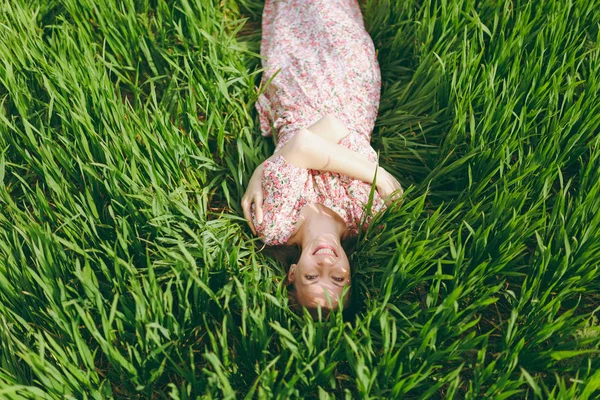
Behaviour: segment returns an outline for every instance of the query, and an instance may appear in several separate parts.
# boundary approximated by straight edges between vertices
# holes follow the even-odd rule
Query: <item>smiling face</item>
[[[324,308],[337,308],[344,287],[350,285],[350,265],[346,254],[339,241],[327,236],[322,236],[304,246],[299,261],[291,265],[288,276],[289,282],[294,284],[297,299],[300,304],[307,307],[315,307],[319,305]],[[344,303],[348,301],[348,295],[345,296]]]

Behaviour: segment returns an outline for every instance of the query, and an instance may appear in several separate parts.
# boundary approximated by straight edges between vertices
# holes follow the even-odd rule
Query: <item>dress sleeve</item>
[[[279,245],[286,244],[289,238],[294,231],[306,190],[309,190],[307,183],[309,179],[309,173],[307,169],[297,167],[291,164],[282,156],[278,156],[273,159],[265,161],[262,178],[263,198],[263,223],[258,225],[253,209],[252,216],[254,224],[259,235],[267,245]]]

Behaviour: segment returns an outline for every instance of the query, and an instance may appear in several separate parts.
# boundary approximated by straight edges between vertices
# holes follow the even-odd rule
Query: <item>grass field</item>
[[[322,398],[591,399],[600,397],[600,270],[600,0],[392,0],[367,0],[363,5],[366,25],[376,44],[383,80],[380,112],[373,138],[384,167],[397,175],[407,190],[402,201],[381,214],[362,237],[354,257],[354,286],[359,308],[356,319],[346,323],[338,312],[319,322],[289,311],[283,283],[284,268],[264,254],[243,219],[239,202],[252,171],[273,149],[273,142],[260,136],[254,107],[260,75],[259,47],[261,0],[0,0],[0,399],[172,398]]]

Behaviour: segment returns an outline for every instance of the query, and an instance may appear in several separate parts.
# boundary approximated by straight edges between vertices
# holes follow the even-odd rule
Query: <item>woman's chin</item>
[[[315,237],[311,242],[317,245],[322,244],[334,246],[339,246],[340,244],[340,238],[333,234],[329,233],[325,234],[321,234]]]

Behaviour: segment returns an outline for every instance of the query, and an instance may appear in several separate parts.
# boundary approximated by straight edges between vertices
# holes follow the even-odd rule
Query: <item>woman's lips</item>
[[[335,257],[339,257],[336,250],[333,246],[324,244],[323,245],[319,245],[313,253],[313,255],[334,255]],[[321,252],[318,254],[316,253]]]

